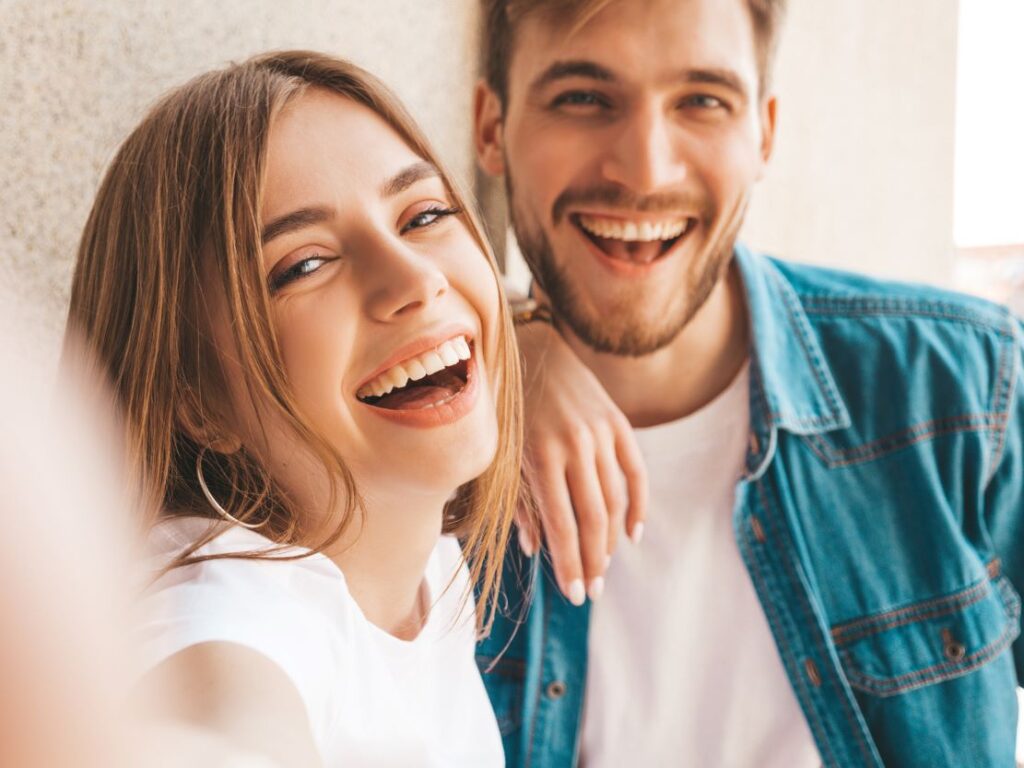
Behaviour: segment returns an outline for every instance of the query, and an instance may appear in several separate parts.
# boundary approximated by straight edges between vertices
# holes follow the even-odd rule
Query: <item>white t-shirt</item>
[[[292,561],[221,559],[173,569],[156,583],[143,600],[142,646],[147,669],[190,646],[209,641],[234,642],[263,654],[287,674],[304,702],[316,744],[326,767],[478,767],[503,765],[503,750],[496,721],[474,659],[475,633],[472,602],[457,616],[469,575],[456,540],[444,535],[431,555],[425,574],[432,606],[426,625],[413,641],[399,640],[368,621],[348,590],[344,576],[332,560],[319,554]],[[193,518],[165,521],[153,534],[156,567],[162,566],[207,528],[210,522]],[[258,550],[273,546],[268,539],[250,530],[232,526],[198,553],[205,554]]]
[[[743,474],[749,429],[749,365],[745,367],[731,386],[703,409],[681,420],[635,431],[649,471],[651,495],[645,537],[638,547],[626,542],[616,551],[608,571],[604,596],[593,606],[582,744],[585,768],[633,766],[712,766],[719,768],[815,768],[822,763],[782,665],[760,604],[735,542],[733,527],[734,487]]]

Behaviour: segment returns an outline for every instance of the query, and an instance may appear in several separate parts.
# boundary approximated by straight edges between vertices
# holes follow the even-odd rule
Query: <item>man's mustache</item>
[[[639,213],[677,213],[684,210],[705,221],[713,218],[714,206],[706,196],[690,192],[668,193],[640,196],[621,186],[613,185],[603,185],[591,187],[566,189],[556,200],[553,207],[553,220],[556,225],[560,223],[570,208],[592,205]]]

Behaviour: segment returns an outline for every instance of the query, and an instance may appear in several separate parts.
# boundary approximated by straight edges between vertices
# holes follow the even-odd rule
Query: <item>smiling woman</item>
[[[518,368],[494,263],[473,217],[415,125],[387,90],[370,75],[344,62],[308,52],[273,53],[199,77],[164,98],[121,147],[104,179],[82,238],[74,279],[68,326],[101,360],[123,412],[130,463],[146,494],[156,580],[146,597],[142,639],[151,672],[144,685],[168,689],[165,717],[197,723],[239,747],[289,765],[384,764],[501,765],[501,742],[473,659],[474,629],[486,631],[518,489],[520,414]],[[470,596],[479,589],[475,623]]]

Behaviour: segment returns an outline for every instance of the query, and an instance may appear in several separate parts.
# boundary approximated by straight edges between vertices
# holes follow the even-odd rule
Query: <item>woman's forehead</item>
[[[386,120],[369,107],[344,96],[319,88],[311,88],[294,97],[276,117],[270,128],[264,194],[264,218],[277,211],[304,201],[341,202],[350,197],[375,193],[381,182],[420,158]]]

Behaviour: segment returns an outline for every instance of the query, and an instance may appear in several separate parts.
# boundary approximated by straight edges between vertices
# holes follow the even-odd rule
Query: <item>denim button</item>
[[[548,685],[546,692],[549,699],[556,700],[564,696],[567,691],[567,687],[565,683],[561,681],[554,681]]]

